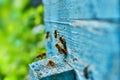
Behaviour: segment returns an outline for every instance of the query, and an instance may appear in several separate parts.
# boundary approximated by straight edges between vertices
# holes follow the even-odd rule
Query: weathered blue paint
[[[97,21],[92,21],[76,20],[72,20],[74,21],[64,22],[51,22],[52,26],[54,30],[58,30],[58,35],[61,36],[63,35],[65,40],[66,40],[67,49],[68,53],[67,53],[68,55],[66,59],[71,66],[75,69],[78,75],[77,76],[78,79],[76,80],[84,79],[83,75],[80,74],[83,74],[83,70],[85,66],[89,65],[90,71],[92,72],[92,76],[93,80],[110,80],[115,79],[113,80],[118,80],[118,73],[115,73],[119,71],[118,63],[119,61],[119,49],[117,33],[117,29],[119,28],[119,24],[107,22]],[[53,45],[59,41],[55,39],[54,41],[53,39],[53,43],[52,45],[53,49],[52,55],[60,55],[55,46]],[[74,62],[70,62],[74,60],[74,59],[78,59]],[[51,57],[51,54],[48,54],[49,57]],[[82,69],[80,66],[81,64],[83,67]],[[83,61],[82,62],[82,63],[79,62]]]
[[[111,20],[113,19],[117,20],[115,19],[120,19],[120,1],[118,0],[98,0],[100,1],[96,0],[84,0],[86,1],[82,0],[48,0],[50,1],[46,0],[43,0],[45,7],[44,5],[45,9],[44,7],[45,11],[45,20],[61,20],[59,21],[63,20],[61,21],[65,20],[78,19],[102,19],[106,20],[107,19]]]
[[[68,79],[77,80],[119,80],[120,78],[120,69],[119,71],[120,65],[120,20],[120,1],[118,0],[67,0],[43,0],[44,4],[45,16],[45,30],[46,32],[50,31],[50,37],[46,40],[47,58],[51,58],[60,63],[64,63],[64,59],[66,61],[65,66],[69,65],[67,66],[71,67],[71,70],[75,69],[74,70],[76,74],[75,78],[68,76],[69,72],[73,76],[74,72],[70,72],[68,69],[66,69],[60,74],[62,75],[64,71],[67,72],[67,70],[69,71],[62,79],[60,77],[60,80],[70,80]],[[61,36],[64,38],[67,50],[67,56],[63,56],[65,55],[59,53],[58,49],[55,46],[56,43],[63,47],[62,43],[60,43],[59,39],[57,39]],[[36,75],[32,73],[33,69],[31,69],[31,63],[30,68],[31,80],[38,80],[33,76]],[[50,80],[52,77],[52,75],[48,77],[45,73],[43,78],[46,80]],[[54,31],[56,30],[59,32],[57,33],[58,37],[54,39]],[[38,61],[42,64],[41,65],[47,62],[48,61],[44,60],[42,61]],[[57,79],[54,80],[59,80],[60,75],[56,75]],[[56,71],[51,72],[55,75],[58,72]],[[55,58],[52,57],[57,56],[60,60],[60,61]],[[44,70],[40,69],[42,73]],[[50,72],[49,69],[48,72]]]
[[[93,23],[89,21],[86,22],[85,25],[83,21],[79,21],[80,25],[77,27],[72,28],[72,26],[69,27],[72,29],[71,32],[72,38],[69,39],[69,37],[67,38],[66,39],[68,51],[68,53],[73,55],[80,60],[82,60],[88,63],[90,70],[92,71],[94,80],[118,80],[118,74],[115,73],[119,71],[118,64],[118,55],[119,53],[117,40],[116,33],[117,35],[116,30],[118,26],[117,24],[113,24],[104,22],[93,21]],[[76,68],[77,67],[73,68],[76,69]],[[72,45],[74,46],[71,46]]]
[[[51,66],[47,65],[48,63],[47,64],[47,59],[39,60],[41,61],[34,62],[31,64],[29,66],[30,70],[29,68],[30,72],[29,70],[30,76],[30,80],[69,80],[67,79],[72,80],[76,79],[75,78],[75,74],[73,68],[64,61],[60,57],[56,56],[52,57],[51,56],[51,60],[55,63],[55,66]]]

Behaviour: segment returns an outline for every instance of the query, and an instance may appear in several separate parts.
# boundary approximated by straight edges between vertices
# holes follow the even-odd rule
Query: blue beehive
[[[120,24],[120,1],[118,0],[66,0],[43,0],[44,4],[45,17],[44,19],[45,25],[45,29],[46,33],[49,32],[49,36],[46,40],[47,58],[46,60],[35,62],[31,64],[30,65],[30,74],[31,80],[63,80],[113,80],[119,80],[120,78],[120,69],[119,71],[120,63],[120,48],[119,50],[120,42],[120,34],[119,36],[120,30],[119,32]],[[37,63],[41,65],[43,64],[43,65],[47,63],[47,59],[52,59],[54,61],[53,62],[57,63],[56,66],[46,71],[51,73],[48,78],[47,73],[44,73],[44,71],[45,66],[42,66],[42,69],[38,64],[38,68],[35,64]],[[33,74],[34,70],[31,66],[33,66],[33,65],[39,69],[38,73]],[[50,72],[51,71],[48,71],[53,69],[54,68],[55,69],[59,68],[59,70],[55,71],[54,70]],[[43,73],[41,74],[45,76],[37,76],[37,75],[42,72],[43,72]],[[58,64],[63,64],[65,65],[61,66]],[[57,55],[57,58],[53,57]],[[54,74],[54,78],[52,78],[53,76]]]

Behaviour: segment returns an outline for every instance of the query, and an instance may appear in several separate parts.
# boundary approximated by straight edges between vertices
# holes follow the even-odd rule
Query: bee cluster
[[[56,30],[55,29],[53,33],[54,37],[54,38],[58,38],[59,41],[55,44],[55,46],[60,54],[63,54],[65,57],[67,54],[67,52],[65,40],[64,41],[63,35],[59,37],[58,35],[58,31]],[[50,31],[46,32],[46,38],[47,40],[50,36],[50,32],[48,32]]]
[[[55,29],[53,33],[54,37],[55,38],[59,40],[57,41],[59,42],[55,43],[55,46],[59,53],[64,55],[65,57],[67,54],[67,52],[65,40],[64,39],[62,34],[62,36],[58,36],[58,31],[56,30]],[[56,65],[55,62],[50,59],[48,59],[47,64],[47,66],[54,67]],[[41,60],[45,55],[46,57],[46,53],[41,53],[37,56],[36,57],[36,58],[40,58]],[[46,36],[45,36],[47,40],[50,36],[50,32],[48,32],[50,31],[46,32]]]
[[[55,46],[60,54],[63,54],[65,57],[67,54],[66,45],[65,41],[63,37],[63,35],[59,37],[58,40],[59,40],[55,45]],[[54,33],[54,38],[58,37],[58,33],[57,32],[59,31],[55,30]]]

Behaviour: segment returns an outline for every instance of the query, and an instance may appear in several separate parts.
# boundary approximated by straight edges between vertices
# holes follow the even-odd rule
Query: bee
[[[62,49],[62,47],[60,51],[62,55],[63,53],[65,57],[67,54],[66,53],[66,49]]]
[[[84,68],[83,73],[84,77],[87,79],[89,79],[88,67],[90,66],[88,66]]]
[[[57,30],[55,30],[54,33],[54,37],[57,38]]]
[[[63,37],[59,37],[59,40],[63,45],[65,42]]]
[[[57,42],[55,45],[55,46],[58,50],[60,52],[61,47],[60,46]]]
[[[36,58],[40,58],[41,60],[45,55],[46,57],[46,53],[42,52],[44,53],[40,53],[40,54],[36,56]]]
[[[59,37],[59,41],[63,44],[64,49],[66,50],[66,45],[65,41],[63,37]]]
[[[61,48],[59,44],[57,42],[55,45],[58,50],[60,54],[64,54],[65,57],[66,55],[66,49]]]
[[[48,39],[50,35],[50,32],[46,32],[46,39]]]
[[[48,59],[47,66],[49,66],[54,67],[55,65],[55,63],[50,59]]]

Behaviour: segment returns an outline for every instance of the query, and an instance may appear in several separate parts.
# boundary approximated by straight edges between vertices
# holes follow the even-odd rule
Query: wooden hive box
[[[45,29],[46,33],[50,33],[46,40],[47,58],[47,59],[43,60],[42,61],[34,62],[30,65],[30,74],[31,80],[118,80],[120,79],[120,69],[119,71],[120,65],[120,1],[118,0],[43,0],[44,6],[44,15]],[[60,72],[59,70],[55,72],[54,70],[50,72],[50,70],[46,71],[51,73],[48,78],[47,74],[44,74],[43,68],[37,68],[41,71],[38,74],[43,71],[44,76],[40,76],[36,78],[33,76],[37,75],[37,73],[35,74],[31,73],[35,70],[31,68],[31,66],[32,66],[39,62],[41,65],[47,63],[47,60],[48,59],[50,59],[54,61],[52,62],[59,63],[65,63],[63,64],[65,65],[61,66],[60,65],[55,67],[60,69]],[[53,74],[56,78],[54,79],[53,78]],[[59,58],[54,58],[56,56]],[[59,75],[56,74],[59,72]],[[65,76],[60,76],[60,75],[64,75]]]

